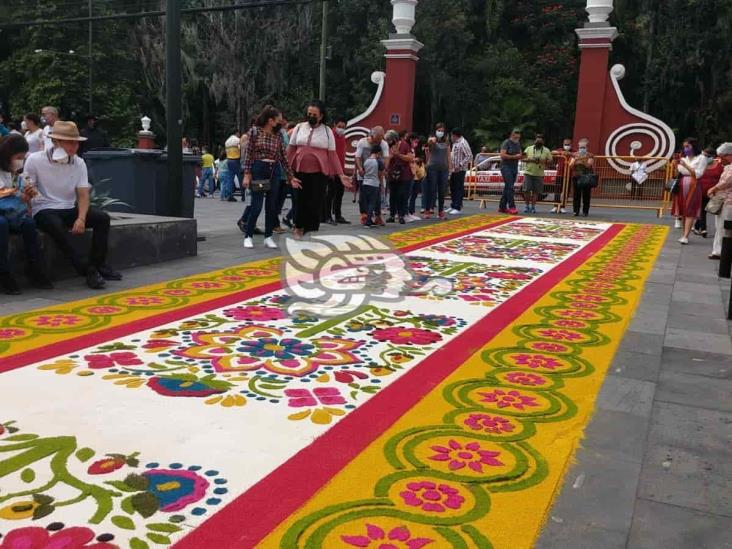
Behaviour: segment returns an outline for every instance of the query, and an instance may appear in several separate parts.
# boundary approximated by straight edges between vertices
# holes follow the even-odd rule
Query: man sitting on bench
[[[49,235],[81,276],[85,276],[87,284],[91,289],[102,289],[105,285],[105,280],[121,280],[122,275],[105,264],[107,252],[110,221],[108,214],[96,208],[90,207],[90,186],[85,162],[77,155],[80,142],[86,139],[80,136],[76,123],[58,120],[54,126],[52,137],[53,147],[47,150],[34,153],[27,158],[23,174],[30,183],[36,186],[38,193],[32,203],[33,216],[37,227]],[[84,234],[87,227],[94,229],[88,264],[84,262],[71,245],[71,234],[77,235]]]

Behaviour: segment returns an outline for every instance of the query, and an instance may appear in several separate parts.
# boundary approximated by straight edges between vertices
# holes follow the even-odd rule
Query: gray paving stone
[[[711,281],[718,279],[715,271],[711,270],[711,264],[709,269],[705,269],[684,267],[677,269],[677,281],[686,281],[694,283],[698,283],[702,280]]]
[[[633,507],[641,464],[619,459],[585,448],[578,453],[578,461],[567,472],[563,488],[560,496],[551,512],[552,516],[564,521],[565,528],[580,525],[614,531],[627,532],[632,522]]]
[[[550,520],[536,544],[534,549],[624,549],[626,544],[626,532],[612,531],[583,524],[556,524]]]
[[[709,305],[721,306],[721,294],[718,290],[713,293],[703,293],[695,291],[675,290],[673,294],[673,302],[686,302]]]
[[[608,410],[597,410],[586,430],[582,445],[586,450],[611,458],[639,463],[643,461],[644,448],[651,416],[640,418],[637,414]]]
[[[655,388],[654,383],[613,375],[608,375],[598,396],[597,405],[598,410],[624,412],[637,416],[645,417],[650,416]]]
[[[651,334],[662,335],[665,333],[666,325],[666,319],[656,311],[652,310],[639,309],[637,309],[629,327],[631,331]]]
[[[646,500],[638,500],[629,537],[627,549],[732,549],[732,525],[729,518],[717,516],[679,507]]]
[[[666,331],[666,335],[664,341],[664,346],[669,347],[686,349],[719,354],[732,355],[732,341],[729,335],[712,334],[685,329],[673,328],[669,327]]]
[[[661,365],[661,356],[625,351],[618,351],[614,358],[609,372],[614,375],[644,381],[656,382]]]
[[[685,314],[697,316],[706,316],[716,318],[724,318],[724,313],[721,301],[715,304],[701,304],[693,302],[673,301],[670,309],[676,314],[684,315]]]
[[[732,476],[732,414],[675,404],[657,402],[654,406],[654,413],[651,426],[638,489],[638,497],[725,516],[732,517],[732,492],[729,487]]]
[[[732,379],[732,362],[728,355],[720,355],[682,349],[669,349],[664,350],[661,360],[662,366],[665,372],[675,372],[700,376],[706,376],[723,379]]]
[[[663,371],[660,376],[656,389],[656,401],[684,404],[723,411],[732,412],[732,380],[669,372]]]
[[[662,352],[664,336],[659,335],[642,333],[629,330],[625,332],[619,350],[660,356]]]
[[[697,282],[677,281],[674,286],[674,293],[680,291],[686,292],[707,294],[711,293],[717,296],[719,289],[716,283],[710,282]]]
[[[725,335],[729,335],[730,331],[730,323],[722,318],[716,318],[700,315],[692,315],[680,314],[673,307],[669,314],[667,326],[670,328],[682,329],[691,328],[695,331],[713,334]],[[705,306],[700,304],[700,308]]]

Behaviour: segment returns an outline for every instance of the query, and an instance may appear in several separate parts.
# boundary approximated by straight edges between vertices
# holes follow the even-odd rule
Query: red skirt
[[[700,185],[690,176],[682,176],[679,182],[679,190],[674,196],[673,202],[672,215],[676,217],[698,218],[701,212],[702,194]]]

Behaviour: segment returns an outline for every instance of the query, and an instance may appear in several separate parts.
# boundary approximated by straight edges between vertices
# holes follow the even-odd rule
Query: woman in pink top
[[[293,129],[287,153],[289,164],[295,173],[295,177],[301,182],[301,188],[293,189],[297,203],[294,225],[296,238],[302,237],[305,233],[318,230],[328,180],[337,176],[346,188],[351,188],[351,181],[343,172],[343,168],[336,152],[336,141],[332,131],[326,124],[326,113],[324,103],[318,100],[311,100],[307,110],[307,121],[299,124]]]

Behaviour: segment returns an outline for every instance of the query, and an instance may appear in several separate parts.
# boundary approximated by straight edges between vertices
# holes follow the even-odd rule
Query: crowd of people
[[[588,217],[592,190],[596,186],[595,161],[587,139],[579,139],[577,151],[568,137],[558,149],[547,148],[542,133],[535,134],[531,145],[521,145],[522,131],[516,127],[502,144],[497,155],[483,147],[476,157],[459,127],[449,131],[444,123],[438,123],[429,137],[375,126],[356,145],[352,175],[346,175],[346,121],[341,117],[330,123],[324,103],[315,99],[308,104],[303,122],[289,124],[280,110],[268,104],[252,122],[248,130],[230,135],[217,159],[210,148],[185,139],[182,144],[184,153],[201,155],[196,197],[212,196],[220,189],[220,200],[236,202],[235,193],[238,184],[245,207],[236,224],[244,234],[243,248],[253,249],[255,235],[263,234],[265,248],[278,248],[274,235],[291,229],[295,239],[320,229],[320,224],[350,224],[341,211],[346,189],[352,192],[355,203],[358,196],[359,222],[367,228],[462,214],[466,174],[473,166],[480,171],[498,163],[504,184],[498,212],[518,214],[514,192],[522,163],[524,213],[536,213],[536,203],[545,196],[544,184],[548,169],[556,169],[553,213],[565,213],[562,192],[563,174],[570,173],[573,214]],[[90,206],[90,185],[82,152],[110,145],[93,114],[86,118],[86,125],[80,132],[75,123],[59,119],[57,108],[49,106],[36,113],[26,113],[19,127],[8,128],[0,118],[0,229],[0,290],[13,295],[21,291],[9,265],[9,235],[19,233],[24,243],[27,279],[34,287],[47,289],[54,287],[44,270],[37,230],[45,232],[91,288],[103,288],[108,280],[121,280],[121,275],[106,264],[110,218],[106,212]],[[688,138],[673,165],[679,177],[674,187],[673,214],[683,233],[679,241],[687,245],[690,233],[707,237],[707,211],[716,214],[716,233],[710,258],[719,260],[724,220],[732,218],[732,143],[702,151],[696,139]],[[88,260],[83,258],[72,244],[73,235],[83,234],[88,227],[93,230]],[[264,210],[264,231],[256,228]],[[292,203],[285,214],[284,207],[288,197]]]
[[[86,126],[81,133],[74,122],[60,120],[56,108],[49,106],[42,109],[41,116],[31,112],[24,116],[21,128],[24,132],[13,129],[0,138],[0,290],[7,294],[19,294],[21,290],[9,263],[9,240],[11,234],[20,234],[23,241],[26,263],[25,273],[31,285],[40,289],[52,289],[53,285],[45,270],[38,238],[38,230],[47,234],[90,288],[102,289],[108,280],[120,280],[123,276],[106,264],[110,219],[107,213],[90,205],[90,185],[85,162],[80,156],[84,148],[106,146],[106,135],[96,127],[96,117],[88,117]],[[92,228],[91,247],[86,260],[73,245],[72,238],[76,235],[84,234],[87,228]]]

